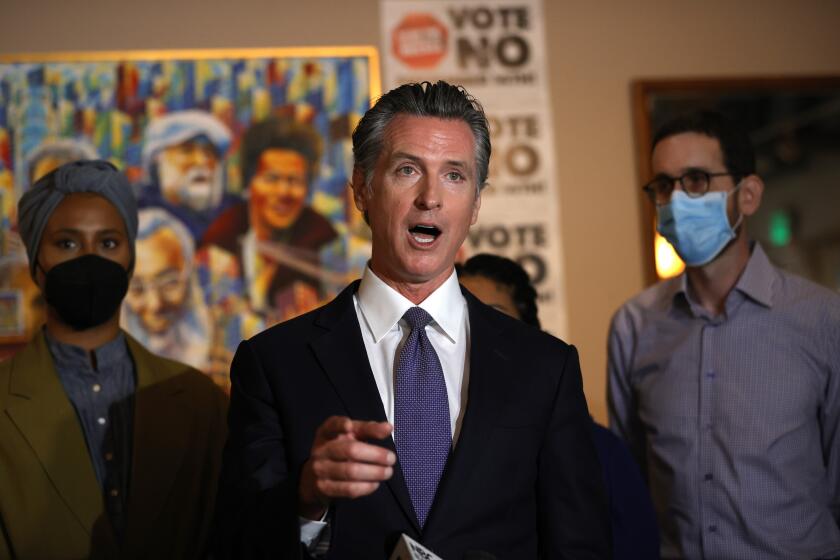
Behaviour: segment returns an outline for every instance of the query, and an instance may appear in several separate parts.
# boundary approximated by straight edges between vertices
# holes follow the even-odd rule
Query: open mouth
[[[415,241],[420,244],[432,244],[442,232],[437,227],[430,225],[417,224],[408,229],[409,231]]]

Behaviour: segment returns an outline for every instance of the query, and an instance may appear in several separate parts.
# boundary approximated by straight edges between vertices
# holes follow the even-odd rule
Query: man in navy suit
[[[384,95],[363,118],[353,134],[354,171],[351,185],[356,206],[365,216],[372,230],[372,256],[364,275],[323,308],[274,327],[241,344],[231,367],[232,393],[227,444],[217,507],[218,557],[268,557],[387,558],[403,532],[446,559],[459,559],[481,551],[501,558],[610,558],[609,520],[575,348],[488,307],[460,288],[454,270],[455,255],[478,216],[481,189],[486,182],[490,150],[488,123],[478,102],[462,89],[442,82],[404,85]]]

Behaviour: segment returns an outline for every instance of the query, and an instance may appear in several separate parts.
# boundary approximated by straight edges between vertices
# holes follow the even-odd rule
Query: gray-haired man
[[[232,366],[231,434],[226,450],[218,507],[221,557],[293,555],[317,556],[327,549],[334,558],[388,558],[402,532],[446,558],[461,558],[473,551],[484,551],[502,558],[609,558],[609,524],[575,348],[487,307],[459,287],[454,270],[455,255],[477,217],[491,149],[487,123],[480,105],[461,88],[440,82],[404,85],[382,96],[361,120],[353,135],[355,166],[352,185],[356,207],[366,215],[372,231],[372,256],[364,275],[325,307],[270,329],[241,344]]]

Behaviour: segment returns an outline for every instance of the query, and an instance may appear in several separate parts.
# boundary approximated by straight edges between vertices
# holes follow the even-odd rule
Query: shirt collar
[[[760,243],[754,241],[751,245],[751,255],[744,270],[734,288],[756,302],[767,307],[772,307],[773,286],[775,277],[775,269],[769,260]],[[688,278],[685,271],[679,276],[679,282],[675,284],[674,298],[680,296],[689,302],[688,289]]]
[[[361,312],[374,339],[378,343],[390,331],[394,328],[407,310],[415,305],[383,281],[367,266],[363,274],[357,295]],[[464,318],[466,302],[460,289],[454,269],[447,280],[418,305],[430,314],[439,329],[455,344]]]
[[[47,343],[56,365],[60,368],[67,367],[77,368],[84,367],[90,368],[91,364],[88,353],[85,349],[74,345],[63,343],[51,337],[45,328],[44,332]],[[118,335],[112,340],[93,350],[96,358],[97,371],[104,371],[129,357],[126,340],[123,332],[119,331]]]
[[[744,271],[738,281],[735,288],[758,303],[768,308],[772,306],[773,286],[776,271],[759,243],[755,241],[752,248],[751,256]]]

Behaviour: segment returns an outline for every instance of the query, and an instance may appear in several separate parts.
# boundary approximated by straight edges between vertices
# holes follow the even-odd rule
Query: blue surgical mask
[[[709,192],[697,198],[690,197],[683,191],[675,190],[669,203],[657,207],[658,216],[657,231],[668,240],[687,266],[702,266],[712,261],[736,235],[735,231],[741,223],[742,215],[734,227],[730,226],[727,211],[727,200],[729,195],[739,189],[740,185],[728,192],[719,191]]]

